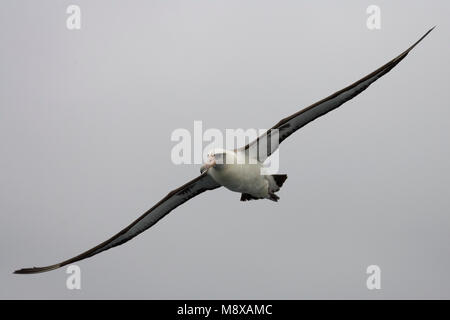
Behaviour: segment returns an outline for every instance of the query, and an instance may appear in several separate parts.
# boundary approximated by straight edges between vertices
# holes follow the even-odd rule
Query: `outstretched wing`
[[[75,262],[92,256],[128,241],[149,228],[155,224],[174,209],[197,195],[206,191],[215,189],[221,187],[206,172],[177,189],[172,191],[154,206],[127,227],[109,239],[89,250],[79,255],[72,258],[56,264],[44,267],[40,267],[26,268],[15,271],[16,274],[27,274],[44,272],[56,269]]]
[[[356,96],[366,89],[374,82],[394,68],[397,64],[407,56],[410,51],[434,29],[434,27],[427,32],[416,42],[405,51],[395,58],[373,72],[345,88],[308,107],[281,120],[274,126],[258,138],[241,149],[250,153],[253,157],[257,157],[259,161],[263,162],[267,158],[277,149],[279,144],[296,131],[310,122],[335,109]]]

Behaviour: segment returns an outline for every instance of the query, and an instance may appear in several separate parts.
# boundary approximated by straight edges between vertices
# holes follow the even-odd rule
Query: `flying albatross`
[[[288,175],[262,175],[260,171],[266,158],[271,155],[276,147],[271,146],[270,139],[276,133],[279,144],[296,131],[310,122],[335,109],[356,96],[367,88],[374,82],[387,73],[403,60],[414,47],[434,29],[433,27],[408,49],[376,70],[361,79],[339,91],[283,119],[255,140],[244,147],[232,150],[215,149],[208,154],[207,160],[201,168],[201,174],[197,177],[169,193],[161,200],[128,226],[112,237],[91,249],[72,258],[56,264],[44,267],[25,268],[15,271],[16,274],[29,274],[50,271],[95,255],[101,252],[122,244],[128,241],[157,223],[161,219],[177,207],[194,197],[208,190],[213,190],[222,186],[232,191],[241,193],[241,201],[257,199],[267,199],[276,201],[280,198],[274,193],[279,191]],[[259,152],[263,148],[266,152]],[[244,162],[238,162],[244,158]],[[253,161],[249,161],[251,157]]]

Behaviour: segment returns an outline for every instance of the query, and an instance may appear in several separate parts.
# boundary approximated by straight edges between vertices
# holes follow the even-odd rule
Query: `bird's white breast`
[[[265,176],[260,174],[262,166],[260,163],[252,164],[249,163],[248,159],[242,158],[246,156],[242,153],[234,153],[235,159],[234,163],[225,163],[209,169],[208,174],[210,174],[215,181],[228,189],[232,191],[243,193],[247,193],[257,197],[266,197],[268,192],[268,182]]]

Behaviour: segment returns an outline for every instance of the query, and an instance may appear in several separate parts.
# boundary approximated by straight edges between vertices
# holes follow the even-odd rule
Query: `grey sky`
[[[290,298],[450,298],[450,154],[449,27],[450,3],[446,1],[213,1],[3,1],[0,16],[1,64],[0,89],[0,298]],[[199,165],[175,166],[170,160],[172,130],[179,128],[193,129],[194,120],[202,120],[205,128],[268,128],[283,118],[355,81],[399,54],[435,24],[437,28],[396,68],[355,99],[302,129],[282,144],[280,152],[281,171],[290,176],[280,192],[280,203],[267,201],[239,202],[240,195],[221,189],[203,194],[178,208],[152,228],[126,244],[79,263],[82,271],[82,290],[67,291],[65,269],[32,276],[12,275],[15,268],[53,264],[90,248],[119,231],[173,189],[199,174]],[[78,31],[66,30],[66,9],[69,4],[78,4],[82,11],[82,28]],[[369,291],[366,287],[366,268],[373,263],[382,269],[382,290]],[[381,7],[381,30],[371,31],[366,28],[366,8],[372,3]]]

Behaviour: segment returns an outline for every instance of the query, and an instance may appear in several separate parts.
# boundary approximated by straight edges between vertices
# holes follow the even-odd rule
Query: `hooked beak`
[[[216,165],[216,161],[214,157],[210,157],[212,158],[209,158],[207,162],[200,168],[200,172],[202,173],[206,171],[210,168],[215,166]]]

